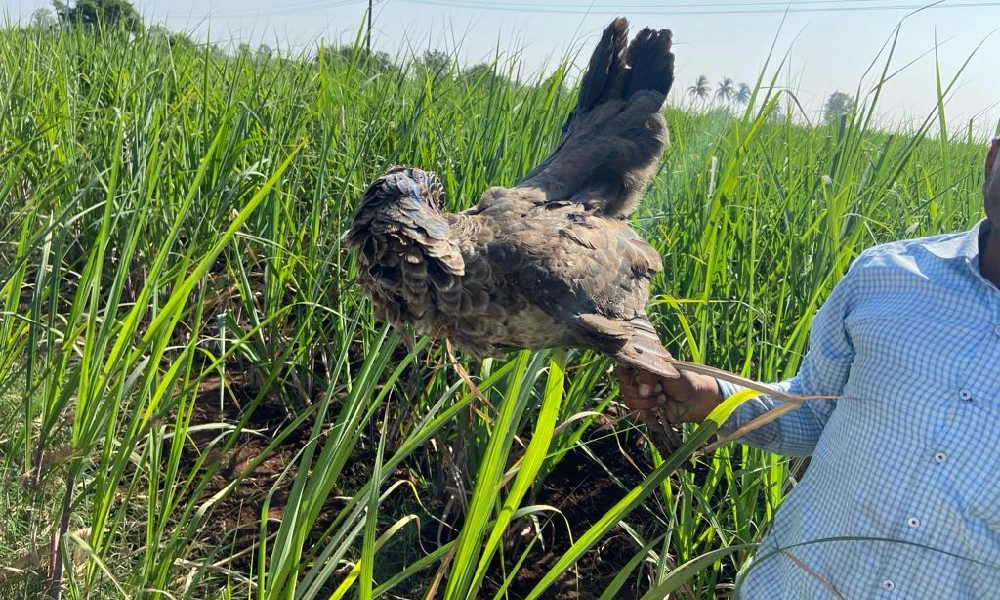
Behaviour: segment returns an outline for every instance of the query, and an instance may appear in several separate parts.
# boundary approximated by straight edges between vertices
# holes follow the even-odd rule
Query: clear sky
[[[904,16],[926,3],[921,0],[705,0],[624,0],[516,0],[509,2],[446,0],[379,0],[375,2],[373,46],[396,56],[429,48],[460,49],[459,56],[468,64],[491,58],[498,47],[505,54],[520,52],[526,75],[550,69],[561,55],[581,49],[576,63],[582,66],[601,30],[615,14],[628,17],[634,29],[644,26],[671,28],[674,34],[678,81],[670,98],[682,102],[687,88],[700,73],[716,84],[724,75],[752,85],[775,43],[773,70],[780,59],[789,56],[778,83],[794,90],[813,118],[830,92],[841,90],[853,94],[873,60],[878,64],[863,90],[869,89],[885,62],[878,54]],[[980,128],[993,132],[1000,114],[1000,33],[1000,2],[984,0],[946,0],[903,21],[893,66],[904,69],[889,84],[880,103],[882,119],[891,123],[920,120],[933,110],[936,100],[936,59],[945,85],[972,55],[948,104],[947,115],[952,130],[975,118]],[[297,50],[314,46],[321,37],[329,42],[349,42],[364,20],[367,0],[134,0],[148,23],[159,22],[203,40],[260,43]],[[24,20],[37,8],[50,5],[43,0],[2,0],[9,18]]]

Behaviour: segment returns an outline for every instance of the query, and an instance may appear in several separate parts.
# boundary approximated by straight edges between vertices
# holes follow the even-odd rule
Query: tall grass
[[[350,282],[354,264],[340,243],[355,200],[368,182],[391,163],[412,163],[441,173],[451,208],[467,207],[488,185],[511,183],[551,149],[574,97],[560,72],[531,84],[510,85],[502,78],[375,68],[363,57],[321,49],[316,59],[219,55],[205,48],[167,45],[162,38],[9,29],[0,33],[0,320],[0,567],[0,595],[153,598],[368,598],[417,593],[449,598],[510,597],[515,581],[557,529],[574,528],[561,507],[536,502],[568,455],[581,452],[619,488],[618,498],[538,576],[528,597],[542,597],[566,582],[579,558],[613,536],[625,536],[634,554],[594,597],[616,598],[627,588],[710,599],[730,584],[793,481],[796,464],[758,451],[725,447],[696,468],[677,471],[684,454],[641,461],[638,483],[624,482],[591,445],[605,436],[635,439],[626,421],[607,428],[616,401],[607,362],[589,354],[518,353],[508,360],[452,365],[444,349],[377,324]],[[927,128],[895,133],[873,130],[871,103],[853,119],[812,127],[797,125],[779,97],[759,94],[745,114],[666,111],[673,142],[635,222],[664,257],[665,273],[654,284],[653,313],[673,353],[770,381],[793,374],[805,349],[810,317],[860,249],[884,240],[965,229],[980,216],[980,150],[975,137],[926,139]],[[272,472],[249,539],[217,524],[265,465]],[[692,432],[688,451],[710,437],[711,425]],[[281,407],[265,430],[261,413]]]

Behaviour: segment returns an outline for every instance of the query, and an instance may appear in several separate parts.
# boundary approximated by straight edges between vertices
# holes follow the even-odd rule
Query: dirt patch
[[[221,380],[214,378],[201,382],[190,426],[195,430],[189,434],[194,446],[187,446],[181,460],[181,469],[193,470],[200,459],[204,461],[203,469],[215,469],[213,475],[200,495],[202,502],[216,496],[237,480],[236,486],[212,507],[211,517],[198,532],[199,540],[208,550],[226,546],[222,567],[248,576],[254,567],[254,550],[260,536],[260,519],[266,503],[269,521],[276,525],[282,517],[295,476],[294,464],[297,455],[309,441],[309,423],[290,432],[285,431],[293,418],[277,393],[261,393],[259,386],[248,377],[236,376],[229,380],[223,397]],[[221,426],[234,426],[247,416],[244,431],[228,449],[217,441]],[[344,506],[345,501],[331,496],[317,520],[318,529],[330,523]],[[267,449],[282,432],[287,434],[276,446]]]
[[[199,390],[200,398],[192,424],[237,423],[251,403],[258,402],[245,426],[256,434],[243,434],[228,451],[213,450],[209,459],[218,469],[201,495],[206,499],[220,492],[243,474],[235,489],[213,507],[212,516],[197,536],[206,551],[224,548],[216,558],[228,570],[248,576],[255,568],[255,548],[260,536],[260,517],[265,502],[269,502],[268,517],[276,525],[281,520],[295,472],[287,472],[301,449],[308,443],[311,420],[289,435],[252,469],[254,462],[292,418],[276,394],[257,399],[259,389],[249,381],[237,379],[227,385],[228,402],[219,407],[220,381],[206,381]],[[513,523],[504,546],[504,559],[495,561],[479,597],[492,598],[508,574],[507,570],[519,559],[535,535],[539,536],[508,590],[511,598],[525,597],[577,539],[651,471],[643,437],[636,432],[617,432],[605,427],[591,427],[580,446],[569,451],[524,502],[557,507],[562,514]],[[621,526],[617,526],[554,584],[543,597],[558,600],[596,600],[641,548]],[[424,519],[419,533],[397,538],[379,554],[386,559],[383,569],[400,568],[453,538],[461,523],[453,523],[455,530],[442,529],[433,519]],[[344,499],[367,482],[375,451],[368,445],[358,444],[352,459],[316,521],[314,531],[322,532],[347,504]],[[436,491],[435,478],[441,473],[429,472],[429,465],[441,464],[428,447],[411,454],[392,479],[413,478],[419,473],[428,488],[420,491],[426,509],[436,516],[445,514],[446,493]],[[662,512],[655,495],[629,516],[627,523],[647,540],[663,532]],[[623,600],[641,597],[648,588],[651,574],[647,566],[639,566],[615,597]],[[422,598],[436,570],[436,565],[397,588],[394,598]],[[219,431],[207,430],[192,435],[197,446],[207,447]],[[191,448],[183,458],[182,468],[193,468],[200,452]],[[384,515],[389,523],[403,515]],[[416,507],[398,507],[402,510],[423,510]]]
[[[605,512],[624,497],[651,469],[641,436],[634,433],[626,435],[603,428],[590,429],[584,441],[592,456],[582,448],[571,449],[545,479],[530,503],[550,505],[560,509],[562,516],[551,519],[540,529],[545,545],[536,543],[520,571],[515,576],[510,591],[514,597],[525,597],[579,537],[604,516]],[[641,548],[620,526],[616,527],[578,561],[574,569],[563,574],[544,596],[556,600],[590,600],[598,597]],[[535,533],[526,521],[512,528],[512,537],[521,537],[507,545],[506,564],[518,559],[526,544]],[[622,599],[641,598],[648,584],[647,574],[641,566],[615,597]],[[656,535],[657,521],[642,507],[631,514],[628,523],[644,537]],[[496,567],[482,596],[492,597],[502,581],[503,573]],[[645,509],[660,512],[654,499],[648,499]],[[593,455],[600,458],[605,468],[595,462]]]

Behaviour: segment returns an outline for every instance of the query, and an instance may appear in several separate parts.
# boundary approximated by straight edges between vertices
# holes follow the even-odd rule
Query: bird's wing
[[[505,209],[504,202],[498,201],[482,214],[488,220],[495,215],[496,239],[487,246],[491,266],[531,302],[572,330],[581,345],[607,354],[622,362],[668,377],[676,376],[669,353],[661,344],[655,330],[645,317],[650,278],[662,269],[660,255],[622,220],[597,215],[582,205],[571,202],[551,202],[535,206],[524,211]],[[510,205],[523,207],[515,192]]]
[[[624,217],[633,211],[667,144],[668,136],[666,125],[660,111],[673,82],[674,58],[671,52],[671,31],[643,29],[628,46],[627,20],[617,18],[605,31],[591,58],[588,69],[581,82],[577,105],[565,124],[560,142],[554,151],[518,183],[517,187],[538,189],[548,201],[567,200],[589,204],[609,216]]]

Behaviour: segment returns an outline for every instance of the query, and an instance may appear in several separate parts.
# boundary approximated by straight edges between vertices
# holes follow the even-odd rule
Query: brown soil
[[[564,518],[554,517],[543,530],[546,548],[535,546],[511,587],[513,597],[524,597],[580,536],[604,516],[605,512],[641,481],[653,467],[645,461],[646,454],[637,435],[627,436],[619,434],[617,442],[614,434],[606,428],[591,431],[591,439],[585,442],[592,453],[604,462],[607,472],[580,448],[570,451],[545,480],[531,503],[550,505],[560,509]],[[620,527],[616,527],[577,563],[575,571],[567,571],[549,591],[546,597],[558,600],[589,600],[597,598],[641,548]],[[629,523],[643,536],[656,536],[656,520],[649,511],[660,512],[655,501],[647,501],[646,510],[641,508],[630,514]],[[642,597],[649,581],[641,567],[615,597],[623,600]],[[498,571],[482,596],[492,598],[503,575]],[[507,550],[518,550],[522,544],[511,544]],[[567,521],[571,528],[572,538],[565,529]],[[508,562],[520,555],[519,551],[508,558]]]
[[[646,458],[643,438],[634,432],[617,434],[609,428],[592,426],[584,443],[605,464],[606,470],[582,449],[570,450],[525,503],[555,506],[563,513],[540,521],[543,543],[536,543],[510,587],[510,598],[524,597],[569,547],[652,469]],[[267,458],[241,480],[236,489],[214,507],[210,521],[198,533],[204,548],[230,557],[222,566],[237,573],[249,574],[255,566],[254,545],[260,536],[259,521],[263,505],[269,499],[270,534],[277,530],[294,476],[292,471],[277,481],[307,441],[312,421],[308,419],[303,427],[286,438]],[[596,599],[641,548],[618,526],[578,562],[574,571],[568,571],[543,597],[559,600],[585,600]],[[245,434],[229,451],[212,450],[211,461],[219,467],[202,496],[211,498],[246,470],[291,418],[280,401],[265,397],[253,412],[246,427],[264,435]],[[235,423],[258,394],[251,383],[236,379],[229,386],[231,400],[219,412],[219,381],[207,382],[200,389],[201,398],[191,425],[222,422]],[[374,452],[360,443],[352,460],[318,518],[313,531],[322,532],[346,505],[341,497],[349,495],[367,481]],[[408,564],[449,539],[449,531],[430,518],[422,519],[421,535],[403,538],[411,547],[385,547],[381,555]],[[655,537],[663,527],[656,498],[649,498],[645,506],[631,513],[628,523],[644,537]],[[530,520],[512,524],[505,547],[503,563],[509,566],[516,562],[533,536]],[[393,479],[414,479],[411,473],[420,472],[432,482],[436,474],[426,472],[428,464],[438,464],[428,449],[411,457],[410,463],[399,468]],[[437,565],[395,591],[396,598],[422,598]],[[640,598],[649,585],[648,573],[640,566],[615,598]],[[479,596],[491,599],[506,575],[497,559]],[[421,489],[424,507],[435,516],[445,514],[445,499],[433,489]],[[218,434],[215,430],[192,436],[202,449]],[[182,467],[192,467],[198,455],[193,449],[185,457]],[[217,553],[215,561],[224,560]]]
[[[288,466],[294,462],[297,454],[308,442],[310,421],[286,437],[255,467],[251,468],[256,460],[263,455],[272,441],[288,424],[292,418],[283,403],[272,395],[265,395],[252,411],[244,429],[253,430],[256,434],[242,434],[232,448],[211,447],[211,442],[220,433],[213,429],[191,433],[192,441],[199,450],[189,449],[182,458],[181,468],[193,468],[203,449],[210,448],[205,468],[218,468],[201,495],[205,500],[219,493],[243,475],[235,489],[213,507],[211,517],[199,531],[199,537],[208,549],[225,546],[230,559],[225,561],[225,568],[249,575],[256,559],[254,545],[260,537],[260,518],[264,505],[268,503],[269,532],[273,533],[281,519],[295,475],[294,468],[285,473]],[[227,385],[227,400],[220,411],[219,401],[221,384],[218,379],[205,381],[199,388],[199,400],[194,409],[191,425],[227,423],[234,426],[256,400],[259,387],[239,376]],[[316,523],[317,530],[332,522],[346,502],[333,495],[327,501]]]

